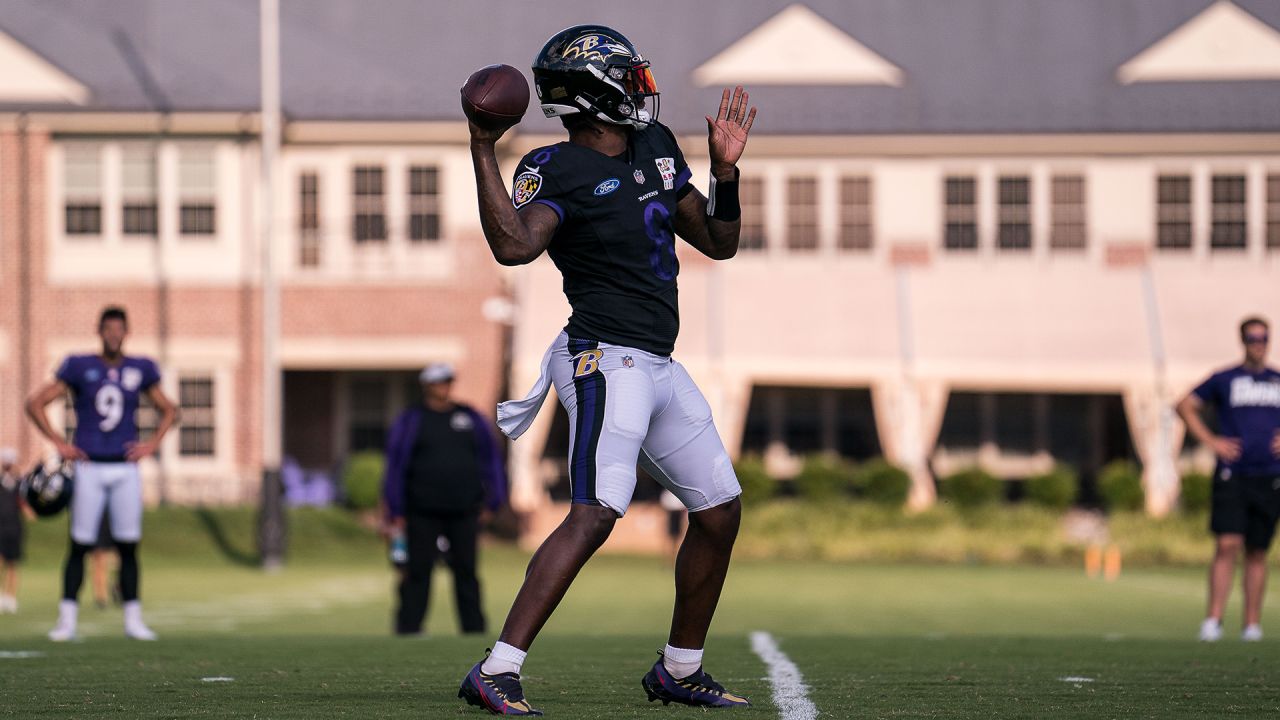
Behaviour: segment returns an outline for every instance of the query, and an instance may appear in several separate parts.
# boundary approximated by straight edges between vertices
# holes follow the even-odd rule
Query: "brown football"
[[[462,107],[467,118],[477,125],[487,129],[502,129],[518,123],[527,109],[530,98],[529,87],[522,73],[514,67],[502,63],[484,67],[472,73],[461,89]]]

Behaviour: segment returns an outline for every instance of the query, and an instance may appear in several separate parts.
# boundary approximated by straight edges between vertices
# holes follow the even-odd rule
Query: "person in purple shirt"
[[[392,559],[401,569],[395,624],[396,635],[420,635],[428,605],[432,570],[442,551],[441,537],[448,542],[445,559],[453,573],[456,602],[462,633],[483,633],[486,629],[476,568],[477,546],[482,506],[492,512],[505,504],[507,493],[505,469],[487,418],[451,397],[455,371],[446,363],[433,363],[418,376],[423,390],[423,402],[404,411],[393,425],[387,442],[384,490],[387,531],[393,543]]]
[[[1214,373],[1178,404],[1177,411],[1190,433],[1216,454],[1217,461],[1212,488],[1211,530],[1216,537],[1216,552],[1210,569],[1208,614],[1201,627],[1200,640],[1211,642],[1222,638],[1222,620],[1239,554],[1245,551],[1243,641],[1259,641],[1262,637],[1260,619],[1267,573],[1266,556],[1280,518],[1280,372],[1265,365],[1269,338],[1269,323],[1258,317],[1250,317],[1241,324],[1240,332],[1245,354],[1243,364]],[[1218,432],[1214,433],[1199,416],[1203,406],[1212,406],[1217,412]]]
[[[103,347],[100,354],[68,356],[52,379],[26,400],[27,416],[56,449],[63,462],[74,462],[76,482],[70,508],[71,515],[70,546],[64,569],[63,598],[59,606],[59,619],[48,637],[56,642],[76,639],[79,591],[83,581],[85,556],[97,542],[104,510],[110,510],[112,536],[120,557],[120,581],[126,637],[153,641],[157,636],[143,623],[139,595],[138,545],[141,539],[142,489],[137,462],[155,453],[164,435],[177,422],[177,409],[161,389],[159,368],[152,360],[123,354],[123,344],[128,332],[127,317],[123,308],[112,306],[102,310],[97,330]],[[46,413],[47,406],[71,393],[77,423],[70,443],[53,428]],[[145,393],[161,416],[154,435],[140,441],[135,414]]]

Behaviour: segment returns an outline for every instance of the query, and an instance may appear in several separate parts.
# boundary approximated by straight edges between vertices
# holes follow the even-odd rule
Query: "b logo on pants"
[[[574,378],[581,378],[590,375],[599,369],[599,362],[603,355],[603,351],[596,349],[584,351],[575,356],[575,367]]]

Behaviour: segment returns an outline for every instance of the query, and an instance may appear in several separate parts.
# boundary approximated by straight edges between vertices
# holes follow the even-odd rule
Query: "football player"
[[[161,389],[159,368],[151,359],[123,355],[123,344],[128,332],[126,311],[115,306],[103,309],[97,326],[103,349],[100,354],[68,356],[52,380],[35,392],[26,403],[27,414],[36,427],[54,446],[64,461],[75,461],[75,488],[70,505],[71,519],[70,546],[64,569],[64,589],[57,622],[49,636],[52,641],[68,641],[76,638],[79,592],[84,576],[84,559],[97,541],[104,510],[109,508],[112,534],[120,557],[120,581],[126,637],[153,641],[157,636],[143,623],[139,593],[138,545],[141,539],[142,491],[137,462],[153,454],[177,418],[177,409]],[[45,406],[63,397],[70,391],[77,420],[73,442],[68,442],[50,425]],[[135,415],[143,393],[153,402],[160,416],[155,433],[147,441],[139,441]]]
[[[469,126],[482,225],[493,255],[503,265],[525,264],[547,252],[560,271],[573,314],[544,357],[541,379],[525,399],[499,405],[499,425],[513,439],[526,430],[553,383],[572,427],[569,455],[573,501],[568,516],[535,553],[493,652],[466,675],[458,695],[496,714],[541,715],[524,698],[519,675],[527,651],[574,578],[628,508],[635,486],[637,460],[689,509],[689,528],[676,562],[676,599],[668,643],[642,683],[649,700],[718,707],[749,705],[746,698],[727,691],[702,669],[703,646],[725,579],[740,520],[740,487],[703,395],[672,355],[678,329],[676,234],[712,260],[730,259],[737,252],[740,226],[737,165],[756,114],[742,88],[723,92],[717,116],[707,118],[711,167],[710,198],[690,184],[690,171],[671,131],[658,122],[658,92],[649,64],[623,34],[605,26],[578,25],[555,34],[533,62],[534,83],[545,115],[562,119],[569,140],[534,150],[519,162],[510,199],[505,192],[493,144],[504,132]]]

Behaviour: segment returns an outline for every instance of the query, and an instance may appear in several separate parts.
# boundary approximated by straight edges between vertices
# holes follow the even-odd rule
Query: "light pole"
[[[286,531],[281,474],[281,383],[278,350],[280,327],[280,300],[274,260],[276,167],[280,144],[280,104],[279,0],[260,0],[261,94],[261,141],[260,206],[261,298],[262,320],[261,330],[262,434],[262,479],[259,527],[259,550],[263,568],[270,570],[280,567],[284,558]]]

